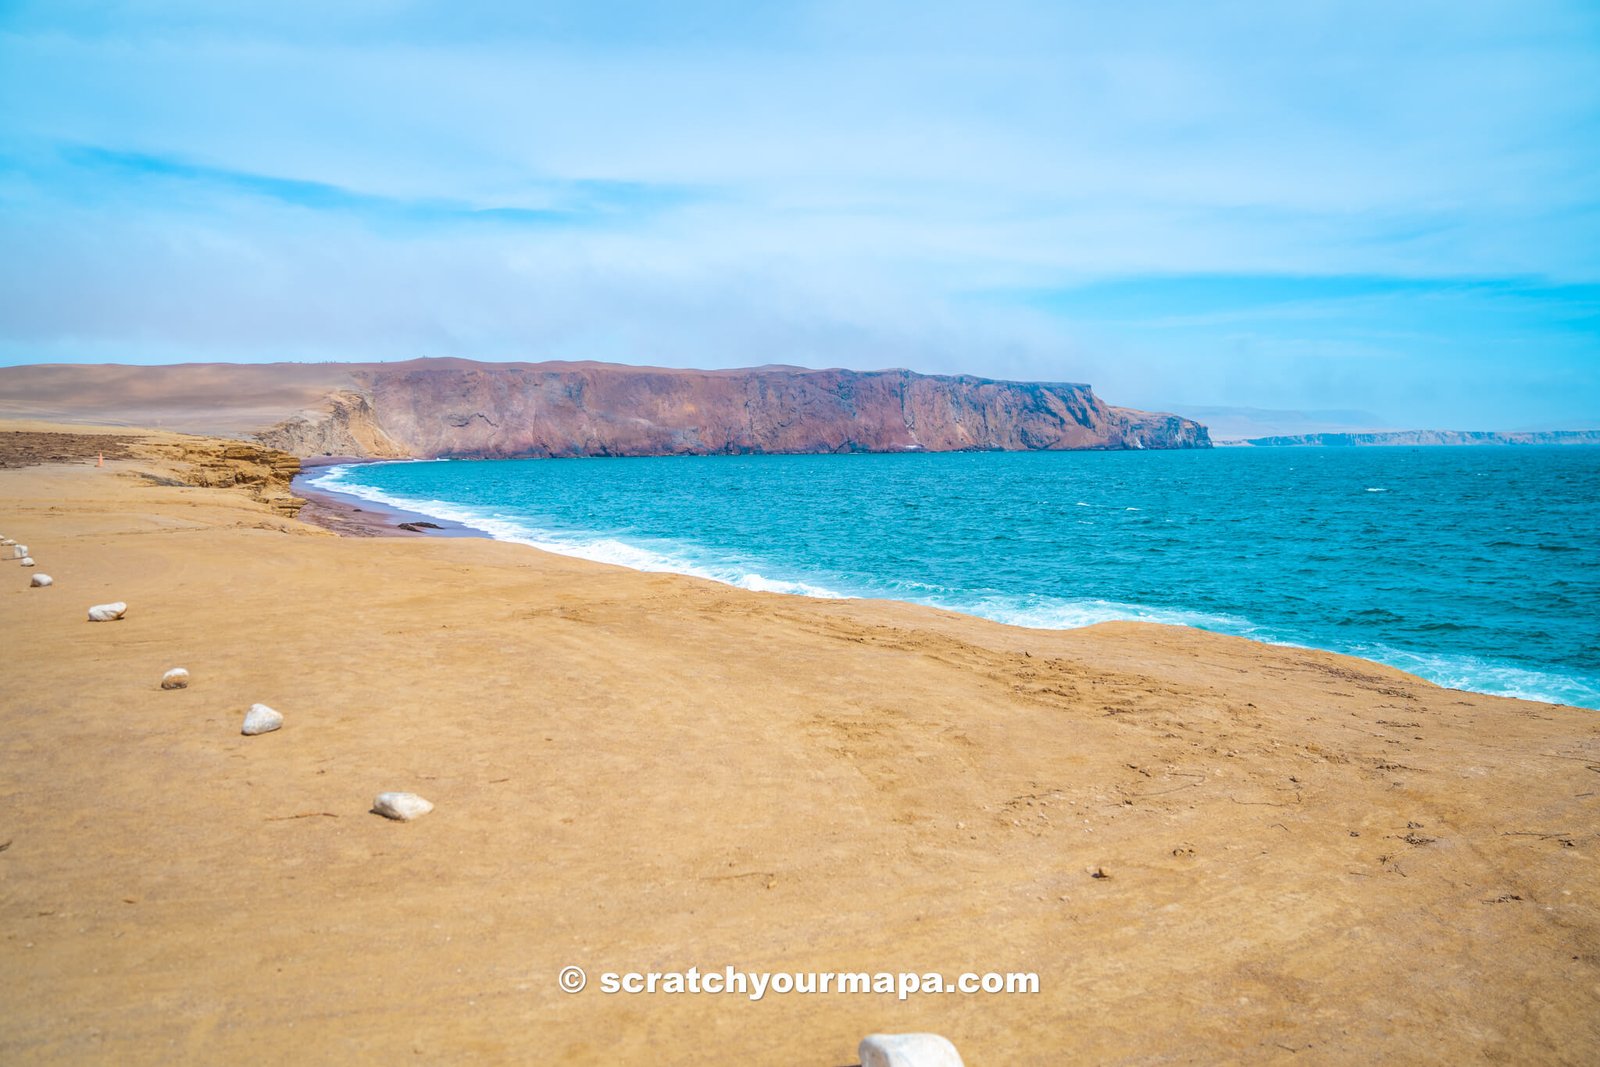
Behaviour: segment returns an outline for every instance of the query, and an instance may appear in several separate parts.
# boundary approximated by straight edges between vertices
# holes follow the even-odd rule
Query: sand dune
[[[330,392],[353,387],[349,364],[235,364],[219,363],[145,366],[43,364],[0,369],[0,416],[92,427],[115,426],[155,427],[172,431],[240,436],[271,426],[298,410],[319,407]]]
[[[1086,1062],[1595,1062],[1600,1059],[1599,719],[1591,712],[1444,690],[1372,663],[1175,628],[1120,623],[1064,633],[1023,630],[897,603],[805,600],[608,567],[480,539],[339,539],[240,491],[187,486],[195,443],[131,432],[124,457],[0,469],[0,532],[25,542],[56,585],[30,590],[23,570],[0,570],[0,988],[0,1061],[233,1062],[851,1063],[863,1033],[923,1029],[949,1035],[971,1065]],[[1039,994],[919,997],[604,995],[592,980],[599,972],[731,966],[754,970],[1036,971]],[[438,807],[410,825],[367,813],[379,790],[418,791]],[[242,738],[239,718],[258,700],[285,714],[282,731]],[[555,977],[569,963],[590,971],[589,989],[565,995]],[[85,623],[89,604],[127,601],[124,621]],[[163,671],[190,669],[188,689],[162,691]]]

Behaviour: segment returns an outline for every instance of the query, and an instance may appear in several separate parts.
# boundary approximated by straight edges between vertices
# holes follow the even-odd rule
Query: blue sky
[[[0,1],[0,362],[564,357],[712,367],[782,362],[1092,382],[1113,403],[1368,410],[1380,425],[1476,428],[1600,427],[1600,6],[1585,2],[1017,3],[419,3]]]

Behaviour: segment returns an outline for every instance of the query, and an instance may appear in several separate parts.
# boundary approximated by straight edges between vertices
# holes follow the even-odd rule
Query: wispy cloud
[[[1600,251],[1600,12],[1584,2],[1379,4],[967,3],[392,3],[21,2],[0,7],[0,358],[583,357],[726,365],[774,360],[1093,380],[1118,401],[1182,400],[1284,407],[1368,406],[1386,388],[1410,395],[1417,422],[1483,423],[1507,397],[1495,351],[1543,390],[1518,397],[1520,423],[1600,410],[1600,345],[1592,320]]]
[[[197,198],[243,196],[316,212],[325,212],[380,222],[422,225],[483,224],[512,227],[623,225],[706,198],[704,194],[685,188],[634,182],[574,179],[524,183],[518,192],[521,204],[477,204],[440,197],[410,198],[377,194],[323,182],[209,166],[166,155],[69,144],[58,149],[53,160],[42,162],[0,157],[0,172],[47,178],[57,192],[68,187],[79,203],[91,202],[98,196],[134,197],[157,202],[181,198],[192,204]]]

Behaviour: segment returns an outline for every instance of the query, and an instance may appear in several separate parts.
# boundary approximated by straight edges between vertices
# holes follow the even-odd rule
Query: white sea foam
[[[1179,625],[1243,635],[1254,635],[1258,629],[1247,620],[1231,616],[1093,599],[1075,600],[1022,596],[991,596],[963,602],[951,601],[940,606],[1015,626],[1038,629],[1071,629],[1112,621],[1138,621]]]
[[[329,467],[328,472],[308,481],[311,486],[442,519],[484,532],[497,540],[523,544],[556,554],[648,572],[684,574],[752,590],[829,599],[845,598],[847,594],[810,582],[769,577],[732,559],[705,559],[706,553],[686,545],[644,546],[601,535],[588,535],[544,529],[530,524],[525,518],[440,500],[409,498],[347,480],[352,465]]]
[[[846,595],[821,586],[799,581],[791,581],[767,578],[758,573],[747,573],[732,583],[749,590],[781,593],[827,599],[845,599]],[[711,575],[716,581],[724,579]]]
[[[1471,656],[1424,653],[1378,646],[1352,648],[1351,653],[1396,667],[1444,687],[1528,700],[1600,709],[1600,684],[1573,677],[1494,662]]]
[[[1112,621],[1139,621],[1191,627],[1288,647],[1317,648],[1357,656],[1401,669],[1444,687],[1522,699],[1600,709],[1600,685],[1578,678],[1503,664],[1468,656],[1420,653],[1383,646],[1334,647],[1317,646],[1289,637],[1238,616],[1099,600],[1055,600],[1047,598],[998,596],[966,601],[954,598],[913,598],[925,603],[1011,625],[1040,629],[1071,629]]]
[[[919,582],[885,583],[882,588],[844,592],[803,580],[766,577],[753,565],[691,545],[668,543],[646,546],[606,536],[540,529],[524,518],[443,501],[402,497],[347,479],[354,465],[330,467],[307,482],[315,487],[463,524],[497,539],[529,545],[549,552],[642,571],[679,573],[753,590],[832,599],[854,596],[887,596],[1033,629],[1070,629],[1111,621],[1141,621],[1193,627],[1291,647],[1321,647],[1394,666],[1442,686],[1502,696],[1600,709],[1600,683],[1463,656],[1411,652],[1379,645],[1342,647],[1316,646],[1237,616],[1101,600],[991,594],[974,596]]]
[[[927,598],[921,602],[1011,625],[1041,629],[1071,629],[1112,621],[1140,621],[1192,627],[1288,647],[1317,648],[1357,656],[1401,669],[1444,687],[1529,700],[1600,709],[1600,684],[1560,674],[1533,670],[1467,656],[1419,653],[1378,645],[1341,648],[1315,645],[1280,634],[1242,617],[1101,600],[1053,600],[1048,598],[996,596],[974,600]]]

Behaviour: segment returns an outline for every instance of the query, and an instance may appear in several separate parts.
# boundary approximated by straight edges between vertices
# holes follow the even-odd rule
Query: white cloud
[[[322,5],[266,6],[244,15],[208,4],[24,5],[0,24],[0,149],[19,161],[0,177],[0,339],[6,358],[136,351],[142,357],[582,356],[720,365],[782,361],[1087,378],[1125,389],[1158,378],[1167,396],[1238,403],[1214,391],[1246,379],[1292,382],[1317,339],[1269,332],[1185,362],[1133,335],[970,294],[1139,275],[1260,274],[1600,279],[1597,17],[1580,4],[1042,4],[792,5],[758,20],[745,5],[605,5],[449,7],[372,1],[321,19]],[[479,207],[549,207],[552,183],[599,178],[691,189],[682,203],[587,227],[406,225],[402,204],[443,200]],[[296,206],[236,188],[78,171],[49,162],[62,144],[148,154],[219,171],[320,183],[402,205],[381,219],[354,207]],[[1338,374],[1303,378],[1305,390],[1377,388],[1358,354],[1323,345]],[[1365,400],[1319,396],[1313,407]]]

